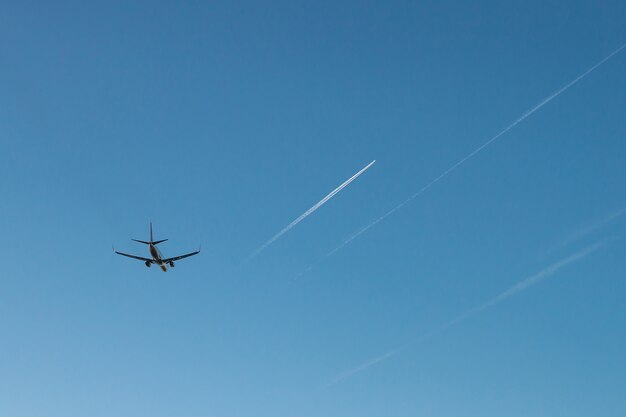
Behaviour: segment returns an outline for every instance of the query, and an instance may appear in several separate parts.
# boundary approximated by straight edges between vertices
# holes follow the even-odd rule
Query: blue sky
[[[242,2],[23,2],[4,2],[0,16],[0,249],[3,261],[0,283],[0,416],[205,415],[236,416],[623,416],[626,410],[626,309],[626,187],[626,49],[620,52],[409,203],[328,258],[327,254],[365,225],[393,209],[540,102],[626,43],[626,5],[619,1],[585,2]],[[154,221],[156,237],[171,239],[160,247],[167,257],[203,246],[201,255],[181,262],[167,274],[113,254],[110,247],[142,255],[146,248],[128,240],[148,238],[148,222]],[[244,262],[257,248],[373,159],[378,162],[330,201],[248,262]],[[481,306],[537,274],[545,278],[486,308]]]

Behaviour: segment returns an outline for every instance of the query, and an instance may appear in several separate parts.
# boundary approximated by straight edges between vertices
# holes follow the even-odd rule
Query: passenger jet
[[[167,272],[168,268],[167,267],[173,268],[175,266],[174,262],[197,254],[201,251],[200,250],[190,253],[170,258],[164,258],[156,245],[157,245],[168,240],[166,239],[155,241],[153,239],[152,223],[150,223],[150,241],[145,241],[134,239],[130,240],[148,245],[148,247],[151,258],[146,258],[120,252],[113,250],[117,254],[143,261],[147,267],[151,267],[152,264],[158,265],[162,271]]]

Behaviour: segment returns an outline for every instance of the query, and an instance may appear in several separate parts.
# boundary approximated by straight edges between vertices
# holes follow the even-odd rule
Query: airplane
[[[200,250],[190,253],[170,258],[164,258],[156,245],[164,242],[169,239],[165,239],[156,241],[153,240],[153,232],[152,223],[150,223],[150,241],[145,241],[134,239],[130,240],[148,245],[149,252],[152,258],[146,258],[134,255],[119,252],[113,249],[116,254],[143,261],[147,267],[151,267],[152,264],[158,265],[164,273],[169,269],[166,267],[174,268],[175,264],[174,262],[197,254],[201,251]]]

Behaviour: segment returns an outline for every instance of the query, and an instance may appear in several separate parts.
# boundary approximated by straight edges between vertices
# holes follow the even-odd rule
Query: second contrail
[[[461,165],[478,154],[484,149],[528,117],[578,82],[607,61],[626,47],[626,43],[600,61],[567,84],[540,102],[522,115],[504,129],[453,165],[397,206],[378,218],[372,221],[354,233],[347,239],[338,246],[329,252],[326,256],[331,256],[343,248],[369,229],[397,211],[414,199],[422,194]]]
[[[259,253],[299,223],[318,209],[338,193],[361,175],[377,161],[374,160],[332,191],[317,203],[293,221],[252,253],[247,260],[254,258]]]
[[[556,262],[537,273],[519,282],[503,292],[480,305],[469,310],[435,329],[429,333],[405,343],[383,354],[369,360],[354,368],[338,374],[324,385],[322,389],[332,386],[343,380],[369,368],[392,357],[410,347],[422,343],[477,314],[504,301],[513,296],[537,284],[555,274],[561,269],[585,258],[591,254],[604,247],[615,239],[607,239],[591,245],[571,255]]]

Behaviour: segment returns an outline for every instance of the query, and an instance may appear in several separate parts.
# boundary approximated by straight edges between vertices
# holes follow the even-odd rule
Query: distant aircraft
[[[145,244],[149,246],[149,252],[152,257],[151,259],[120,252],[114,250],[115,253],[124,256],[144,261],[146,266],[150,268],[152,264],[158,265],[162,271],[167,272],[167,265],[171,268],[175,266],[174,262],[197,254],[201,251],[200,250],[183,255],[164,259],[156,245],[163,242],[167,241],[168,239],[153,241],[153,236],[152,223],[150,223],[150,241],[146,241],[131,239],[133,241]]]

